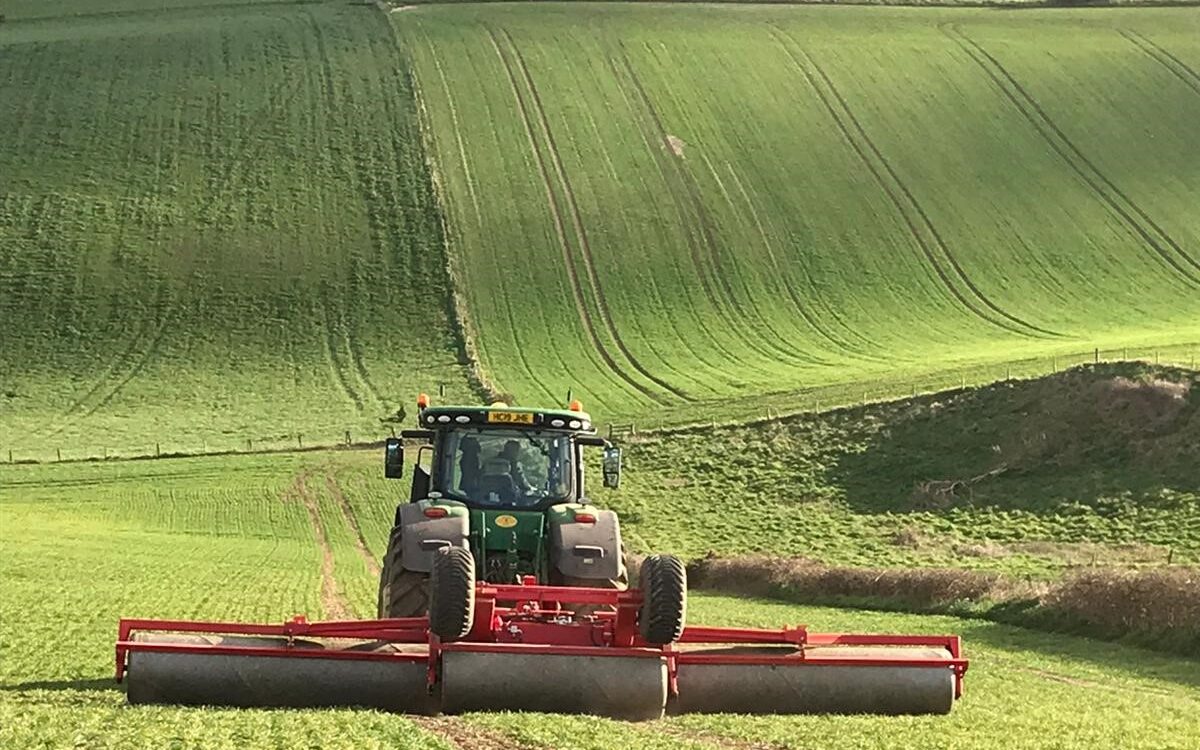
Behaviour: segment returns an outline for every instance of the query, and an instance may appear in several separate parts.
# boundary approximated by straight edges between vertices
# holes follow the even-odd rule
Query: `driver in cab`
[[[534,488],[526,479],[520,466],[521,446],[519,440],[507,440],[495,460],[498,462],[502,461],[506,464],[507,472],[512,478],[519,497],[527,496],[532,493]]]

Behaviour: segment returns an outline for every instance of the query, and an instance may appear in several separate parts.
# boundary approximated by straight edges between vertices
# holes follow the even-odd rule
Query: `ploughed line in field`
[[[965,33],[952,25],[942,26],[942,31],[964,51],[985,73],[1046,142],[1093,192],[1106,205],[1164,262],[1193,285],[1200,287],[1200,263],[1175,242],[1163,229],[1130,198],[1121,191],[1066,135],[1031,95],[999,61]]]
[[[799,43],[784,31],[773,25],[771,31],[785,54],[809,84],[832,118],[848,144],[867,168],[905,223],[943,286],[969,311],[982,320],[1012,333],[1031,338],[1060,337],[1059,333],[1036,326],[1004,310],[984,294],[971,279],[911,191],[865,130],[833,82],[807,51],[800,48]],[[799,48],[799,57],[789,46],[789,42]]]
[[[328,291],[323,288],[320,303],[324,334],[323,339],[326,358],[333,380],[353,403],[359,413],[365,412],[366,408],[363,398],[351,382],[351,378],[339,352],[338,338],[330,307]]]
[[[327,488],[339,507],[343,517],[353,536],[356,549],[362,558],[368,570],[374,577],[378,578],[381,572],[376,555],[371,552],[353,507],[341,488],[337,481],[332,468],[328,468],[325,478]]]
[[[116,383],[111,385],[111,373],[121,369],[129,360],[126,355],[132,352],[135,347],[131,346],[122,356],[119,366],[109,369],[109,375],[102,379],[77,406],[74,411],[78,416],[61,421],[46,437],[54,437],[65,431],[74,420],[89,418],[110,404],[134,378],[141,374],[147,364],[157,353],[170,327],[170,321],[174,314],[173,306],[166,298],[165,287],[160,286],[153,322],[139,327],[139,334],[134,343],[143,340],[146,334],[153,330],[152,337],[146,347],[138,354],[124,374],[120,376]],[[86,398],[90,398],[105,390],[104,396],[90,405],[86,405]],[[83,409],[83,414],[78,414],[79,409]]]
[[[721,254],[712,219],[704,205],[700,188],[694,176],[680,164],[679,158],[665,153],[669,143],[669,134],[658,111],[634,68],[623,43],[618,41],[621,59],[628,79],[652,125],[658,147],[652,150],[681,218],[695,267],[705,293],[713,307],[733,331],[743,330],[734,317],[745,317],[752,326],[769,332],[771,337],[746,336],[744,341],[770,361],[788,360],[808,365],[821,363],[795,349],[793,343],[773,328],[750,298],[746,305],[739,303],[726,274],[721,272],[720,260]],[[738,273],[738,277],[744,287],[744,278]]]
[[[635,390],[659,405],[668,403],[664,397],[632,376],[616,360],[601,339],[591,312],[586,302],[583,288],[567,236],[565,225],[546,162],[534,131],[528,106],[519,86],[512,64],[502,50],[499,40],[494,30],[488,27],[487,31],[492,45],[506,73],[529,144],[540,172],[556,234],[558,239],[579,316],[594,348],[611,372]]]
[[[441,89],[446,100],[459,160],[463,170],[464,178],[478,228],[483,231],[483,219],[472,174],[460,123],[457,107],[443,67],[435,45],[425,35],[425,40],[429,50],[429,54],[438,76]],[[413,74],[414,85],[416,85],[416,75]]]
[[[457,226],[455,204],[450,198],[447,187],[439,178],[437,158],[442,152],[423,89],[414,68],[411,79],[422,125],[422,135],[426,140],[428,152],[433,155],[430,166],[435,197],[439,204],[447,266],[451,287],[450,293],[455,314],[454,318],[459,321],[464,349],[469,356],[475,358],[476,375],[488,401],[498,400],[499,392],[484,368],[484,363],[480,355],[486,350],[482,336],[472,330],[469,320],[462,312],[466,307],[465,294],[461,300],[456,296],[469,285],[461,283],[466,274],[458,267],[462,256],[451,248],[457,229],[461,238],[462,229]],[[552,402],[556,397],[537,375],[537,371],[530,363],[520,335],[522,328],[517,325],[513,310],[513,295],[508,294],[503,273],[494,273],[491,280],[500,287],[500,295],[508,323],[507,330],[513,338],[516,359],[529,380]],[[445,76],[441,75],[442,90],[454,115],[454,131],[463,168],[467,171],[467,157],[460,124],[457,119],[454,102]],[[430,57],[440,73],[442,68],[436,47],[426,34],[421,33]],[[481,236],[484,232],[482,215],[477,200],[474,204],[477,231]],[[555,348],[555,355],[561,363],[561,356]],[[569,370],[563,362],[563,372]],[[393,39],[396,32],[393,26]],[[398,54],[405,55],[402,49]]]
[[[647,379],[685,401],[692,400],[685,391],[654,375],[641,364],[623,341],[605,296],[596,271],[594,257],[581,216],[576,199],[551,130],[541,98],[522,54],[507,30],[501,29],[526,83],[547,145],[547,149],[568,205],[590,288],[599,311],[601,319],[618,349],[635,369]]]
[[[335,566],[333,550],[319,512],[319,501],[307,485],[310,474],[309,470],[305,469],[297,473],[292,483],[285,492],[284,499],[301,503],[307,513],[312,531],[313,538],[321,553],[320,578],[320,599],[327,618],[334,620],[348,620],[354,618],[353,609],[338,585],[335,576]]]
[[[686,165],[682,154],[669,149],[669,136],[658,110],[626,55],[630,76],[662,138],[660,150],[664,161],[672,165],[685,189],[699,222],[701,243],[710,262],[709,268],[730,309],[740,315],[747,310],[757,323],[772,334],[775,340],[763,339],[765,343],[785,358],[806,365],[833,366],[833,362],[816,356],[808,349],[798,349],[790,335],[783,333],[769,321],[755,302],[759,298],[747,284],[742,266],[737,260],[737,253],[733,254],[733,272],[723,273],[720,264],[722,244],[717,238],[716,223],[704,203],[700,186],[695,175]],[[740,213],[731,195],[703,149],[697,150],[731,212],[736,215]],[[740,304],[729,278],[735,277],[747,302]],[[673,89],[667,84],[667,94],[678,100]]]
[[[134,356],[140,343],[145,339],[151,326],[151,319],[145,316],[139,323],[127,346],[104,368],[100,375],[88,390],[64,409],[55,421],[50,424],[46,436],[53,436],[61,433],[66,427],[77,412],[87,408],[87,404],[101,392],[105,387]]]
[[[1120,30],[1120,34],[1165,68],[1183,83],[1200,95],[1200,74],[1180,59],[1148,38],[1138,32],[1130,30]]]
[[[669,185],[670,180],[667,167],[663,165],[665,144],[650,137],[642,120],[645,115],[644,108],[635,105],[622,82],[622,74],[613,55],[608,55],[608,61],[617,89],[633,119],[638,120],[636,130],[658,169],[664,185]],[[708,284],[707,276],[700,271],[701,267],[686,212],[674,190],[667,190],[676,209],[692,261],[689,271],[695,270],[701,282],[702,292],[716,312],[731,330],[737,330],[728,317],[725,310],[717,302]],[[738,363],[745,369],[749,369],[768,377],[777,377],[777,373],[764,368],[756,361],[746,361],[726,346],[712,331],[711,327],[700,315],[695,305],[688,304],[686,309],[696,324],[696,331],[700,332],[725,361]],[[681,333],[675,323],[675,316],[668,315],[680,340],[692,353],[696,353],[688,338]]]
[[[647,287],[644,296],[654,302],[661,313],[657,319],[670,327],[672,336],[669,340],[686,350],[694,362],[675,364],[680,358],[673,356],[664,356],[655,343],[667,338],[658,334],[643,339],[661,363],[672,375],[689,381],[714,395],[721,392],[713,380],[733,386],[736,382],[727,369],[727,359],[714,364],[711,358],[714,354],[711,349],[698,348],[695,343],[680,327],[680,316],[673,314],[675,306],[664,296],[659,274],[656,269],[646,275]],[[618,170],[592,107],[583,107],[580,111],[585,117],[593,140],[598,146],[611,183],[625,189],[628,183],[636,182],[640,189],[650,193],[655,192],[639,169],[631,167],[622,172]],[[636,242],[639,231],[630,222],[624,211],[618,211],[612,218],[619,220],[623,231]],[[603,114],[611,118],[611,104],[605,95]],[[677,254],[671,254],[672,266],[678,274],[680,270]],[[595,85],[581,82],[577,74],[575,86]],[[624,92],[617,89],[625,104],[629,104]],[[692,399],[701,401],[704,397],[692,392]],[[645,336],[646,328],[639,325],[640,332]],[[644,141],[645,135],[639,129],[638,134]],[[687,310],[694,312],[688,305]]]
[[[356,336],[353,321],[348,319],[343,308],[337,307],[336,321],[328,287],[323,287],[321,296],[325,322],[327,357],[333,369],[336,381],[361,411],[365,411],[369,402],[377,403],[381,410],[388,411],[388,401],[373,381],[363,359],[362,347]],[[311,100],[326,107],[325,119],[331,119],[337,114],[356,111],[355,103],[348,93],[350,88],[344,76],[339,79],[330,57],[321,25],[311,12],[307,13],[316,55],[320,62],[318,80],[308,77]],[[383,194],[393,197],[398,186],[394,185],[376,186],[376,172],[369,167],[378,162],[373,143],[366,138],[361,127],[350,126],[356,155],[352,161],[359,188],[367,196]],[[385,249],[394,238],[388,212],[380,208],[376,200],[366,197],[367,217],[371,239],[377,249]],[[323,130],[319,113],[308,122],[313,141],[317,142]],[[356,265],[350,278],[357,279],[359,256],[353,253],[351,260]]]
[[[735,215],[740,213],[737,205],[708,156],[703,151],[699,150],[700,157],[717,186],[729,209]],[[794,355],[794,358],[804,363],[826,367],[832,367],[834,363],[827,359],[819,357],[806,349],[802,355]],[[769,323],[756,304],[751,303],[757,318],[777,337],[788,345],[789,352],[792,346],[790,338],[779,332],[777,328]],[[775,257],[768,246],[767,252],[773,273],[773,278],[777,281],[783,281],[783,272],[775,261]],[[744,276],[739,271],[737,275],[743,292],[748,300],[754,300],[757,295],[753,294],[745,282]],[[718,270],[716,275],[723,277]],[[681,165],[681,171],[686,171]],[[694,185],[694,176],[692,180]]]
[[[762,243],[773,277],[783,288],[788,299],[806,325],[821,338],[847,357],[870,359],[841,339],[820,323],[818,318],[809,311],[808,307],[800,298],[795,287],[787,277],[786,273],[775,252],[773,243],[754,203],[732,164],[727,161],[723,164],[746,207],[749,216]],[[707,155],[702,152],[701,156],[707,168],[728,202],[731,209],[736,213],[738,209],[733,197],[727,189],[716,168]],[[810,283],[810,288],[816,287]],[[832,363],[824,362],[827,366]]]

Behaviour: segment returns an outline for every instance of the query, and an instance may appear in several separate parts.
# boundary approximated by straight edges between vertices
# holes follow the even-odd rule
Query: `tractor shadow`
[[[1091,512],[1107,515],[1134,506],[1167,510],[1194,503],[1200,483],[1200,377],[1188,371],[1152,370],[1136,365],[1086,367],[1031,381],[1010,381],[983,388],[944,393],[899,404],[877,421],[860,449],[840,454],[829,469],[829,480],[844,491],[847,502],[859,513],[918,512],[946,514],[965,509],[1017,510],[1047,514]]]

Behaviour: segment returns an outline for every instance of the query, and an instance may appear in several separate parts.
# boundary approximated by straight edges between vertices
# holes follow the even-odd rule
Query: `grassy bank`
[[[965,569],[878,569],[823,566],[810,560],[753,556],[699,559],[688,566],[690,586],[732,595],[767,598],[799,604],[849,607],[978,618],[1052,632],[1061,632],[1127,643],[1159,651],[1200,658],[1200,569],[1194,566],[1135,571],[1091,567],[1067,573],[1059,580],[1033,582]]]

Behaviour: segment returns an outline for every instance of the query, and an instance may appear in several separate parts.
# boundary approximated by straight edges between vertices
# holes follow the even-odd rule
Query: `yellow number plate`
[[[530,413],[492,411],[488,413],[488,423],[495,423],[532,424],[534,415]]]

